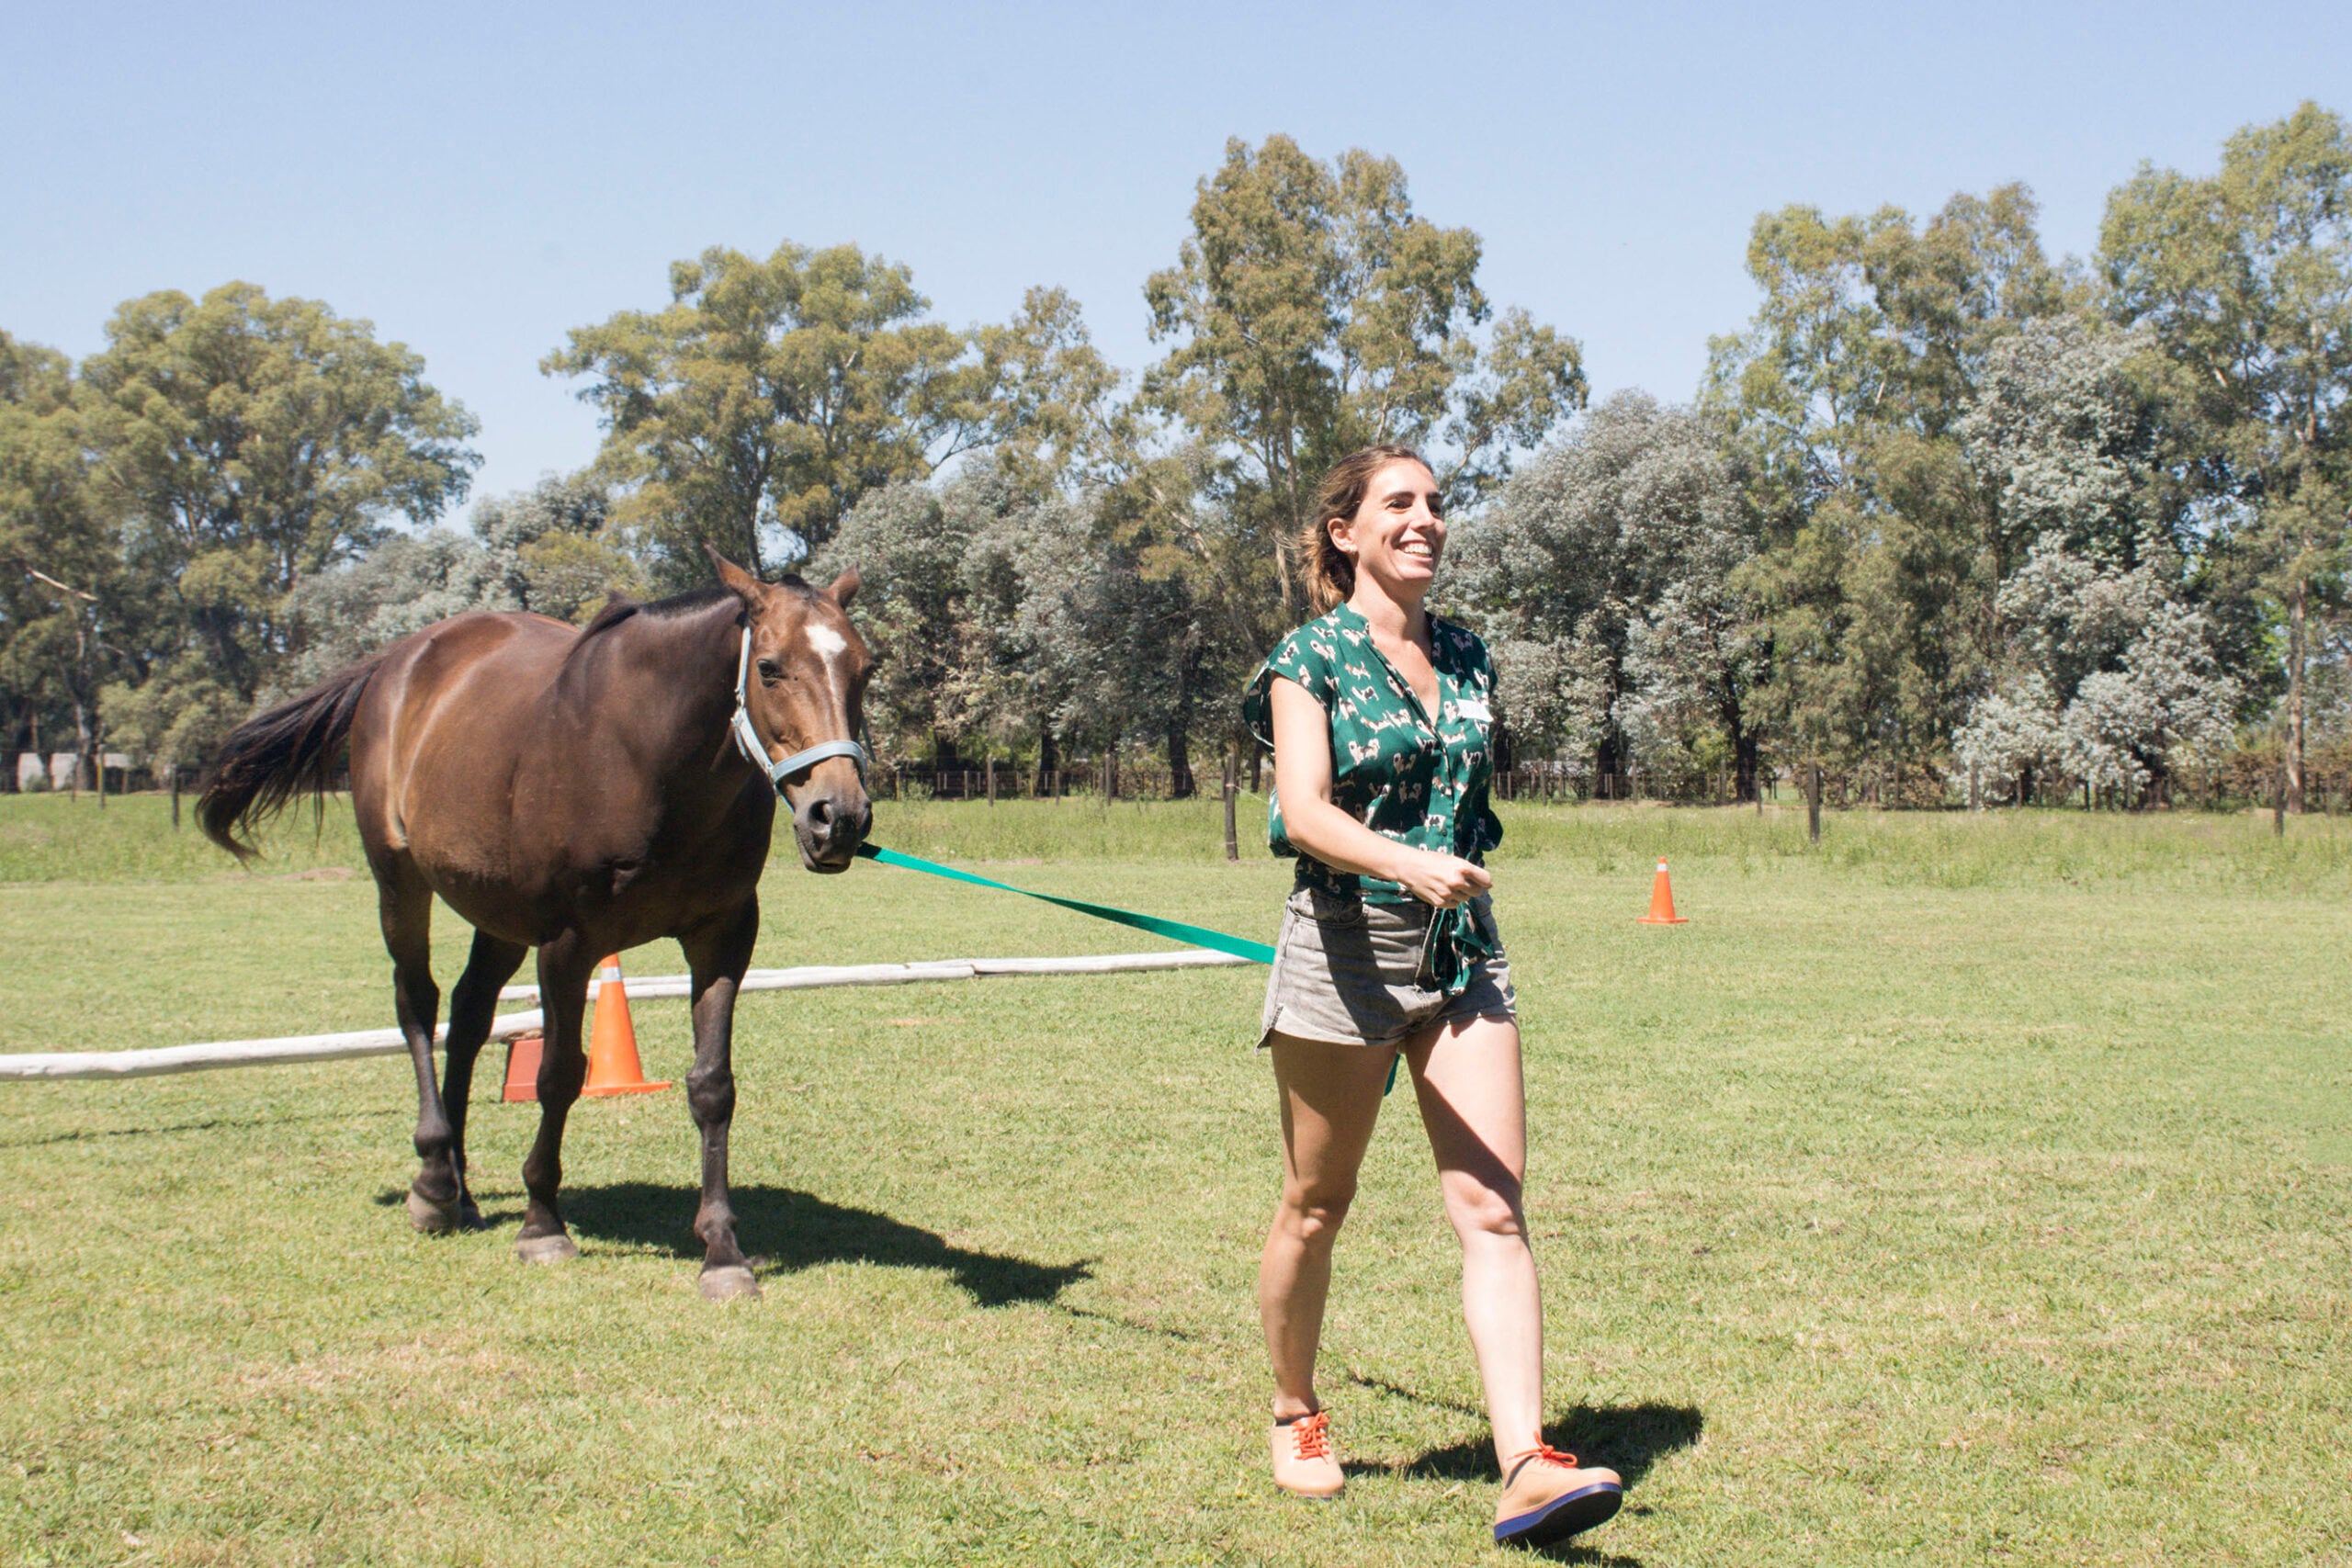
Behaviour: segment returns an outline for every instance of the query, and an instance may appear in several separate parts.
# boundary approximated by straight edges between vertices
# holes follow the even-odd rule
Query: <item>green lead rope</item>
[[[866,842],[854,852],[859,857],[968,884],[1013,893],[1165,938],[1271,965],[1276,954],[1272,946],[1192,924],[1158,918],[1114,907],[1032,891]],[[1433,972],[1437,987],[1456,995],[1467,982],[1466,958],[1492,954],[1493,946],[1464,908],[1436,911],[1421,961],[1425,972]],[[1394,1090],[1401,1052],[1392,1061],[1383,1096]]]
[[[949,879],[1018,894],[1171,940],[1271,965],[1276,953],[1272,946],[1188,923],[1166,919],[1109,906],[1031,891],[866,842],[855,852],[860,857]]]

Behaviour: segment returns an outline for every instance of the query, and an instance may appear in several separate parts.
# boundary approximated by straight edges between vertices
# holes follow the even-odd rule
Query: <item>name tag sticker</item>
[[[1486,723],[1492,723],[1491,715],[1488,704],[1484,699],[1465,698],[1458,700],[1456,705],[1457,712],[1464,717]]]

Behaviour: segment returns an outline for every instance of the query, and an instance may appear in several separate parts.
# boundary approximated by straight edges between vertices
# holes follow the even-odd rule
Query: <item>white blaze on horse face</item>
[[[848,649],[847,639],[837,631],[812,619],[805,628],[808,640],[820,656],[825,668],[827,691],[839,695],[841,688],[835,664],[836,658]]]
[[[808,642],[820,657],[825,670],[825,686],[829,699],[837,705],[847,697],[836,667],[836,659],[849,649],[848,640],[839,632],[812,618],[805,625],[805,633]],[[846,732],[847,714],[842,710],[835,715]]]

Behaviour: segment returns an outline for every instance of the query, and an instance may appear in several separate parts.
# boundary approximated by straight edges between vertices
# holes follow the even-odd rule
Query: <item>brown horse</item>
[[[517,1249],[526,1261],[560,1261],[578,1255],[559,1210],[561,1135],[586,1072],[581,1029],[589,974],[601,956],[666,936],[680,942],[691,971],[695,1057],[687,1095],[702,1140],[702,1199],[692,1227],[707,1246],[701,1288],[712,1299],[759,1293],[737,1239],[728,1185],[728,1139],[735,1096],[729,1055],[733,1005],[759,930],[757,886],[768,856],[775,798],[786,799],[804,866],[826,874],[846,869],[871,823],[862,776],[861,702],[873,660],[845,613],[859,585],[854,569],[820,592],[794,577],[766,584],[713,554],[721,584],[653,604],[614,603],[583,628],[529,614],[469,612],[415,634],[243,725],[226,740],[198,809],[206,834],[243,860],[255,852],[241,835],[304,792],[323,795],[347,739],[353,806],[379,896],[399,1021],[413,1058],[420,1105],[413,1144],[422,1162],[407,1202],[415,1228],[433,1233],[481,1224],[468,1189],[464,1133],[470,1078],[501,990],[534,946],[547,1027],[537,1086],[541,1122],[522,1171],[529,1197]],[[445,1081],[435,1084],[432,1048],[439,994],[430,973],[429,920],[435,894],[476,929],[469,958],[452,998]]]

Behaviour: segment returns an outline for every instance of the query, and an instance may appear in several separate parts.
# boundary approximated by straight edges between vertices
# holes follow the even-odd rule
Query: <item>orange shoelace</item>
[[[1540,1443],[1536,1448],[1515,1457],[1511,1464],[1507,1467],[1506,1473],[1514,1476],[1527,1462],[1546,1461],[1572,1470],[1578,1467],[1578,1461],[1574,1454],[1551,1448],[1548,1444]]]
[[[1289,1423],[1295,1458],[1302,1460],[1325,1458],[1330,1455],[1329,1434],[1329,1416],[1328,1411],[1319,1411]]]

